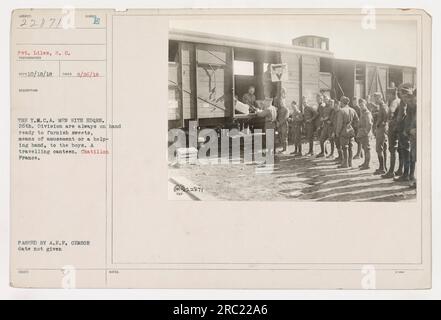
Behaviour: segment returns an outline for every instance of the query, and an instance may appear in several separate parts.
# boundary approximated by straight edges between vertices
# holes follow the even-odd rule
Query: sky
[[[219,18],[207,17],[195,19],[171,20],[170,28],[233,36],[249,39],[267,41],[286,44],[291,44],[291,39],[305,35],[315,35],[330,38],[330,49],[338,59],[348,59],[382,63],[416,67],[417,63],[417,21],[377,18],[375,22],[375,29],[364,29],[362,23],[362,16],[355,16],[333,19],[328,16],[300,17],[278,17],[273,18],[265,17],[248,17],[244,19],[239,17],[227,17]]]

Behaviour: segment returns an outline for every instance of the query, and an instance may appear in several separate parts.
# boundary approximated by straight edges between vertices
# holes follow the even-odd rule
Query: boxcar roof
[[[403,69],[401,68],[416,70],[416,67],[403,65],[399,65],[384,63],[369,61],[363,61],[351,59],[341,59],[335,58],[336,62],[345,62],[349,63],[358,64],[371,65],[388,67],[392,68]]]
[[[289,44],[283,44],[271,42],[267,42],[256,40],[245,39],[237,37],[213,34],[190,31],[185,30],[171,29],[169,35],[169,39],[173,40],[190,42],[208,44],[232,47],[252,49],[269,51],[284,52],[288,52],[305,55],[310,55],[322,57],[333,58],[334,54],[327,50],[297,46]]]

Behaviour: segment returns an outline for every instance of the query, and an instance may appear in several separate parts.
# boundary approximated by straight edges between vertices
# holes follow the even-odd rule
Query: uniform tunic
[[[301,143],[301,130],[303,122],[303,115],[301,111],[295,108],[292,114],[292,120],[291,127],[293,134],[293,140],[295,144],[297,144]]]
[[[320,141],[322,141],[323,142],[332,137],[333,127],[332,122],[334,115],[334,108],[329,105],[327,105],[323,108],[321,117],[322,125],[322,129],[320,137]]]
[[[256,107],[256,98],[254,94],[246,93],[243,95],[242,102],[245,104],[249,105],[251,107]]]
[[[316,110],[312,107],[310,106],[306,106],[304,110],[304,119],[305,125],[306,137],[308,140],[312,140],[313,138],[314,133],[315,129],[315,119],[317,118],[318,114]]]
[[[398,146],[399,135],[398,128],[398,122],[403,116],[404,104],[397,98],[391,102],[389,107],[388,128],[388,135],[389,151],[393,153],[397,150]]]
[[[373,124],[373,118],[371,112],[367,109],[363,110],[360,110],[360,117],[358,127],[357,137],[359,141],[362,145],[365,150],[369,150],[370,148],[370,140],[371,132]]]
[[[384,103],[380,103],[378,111],[376,121],[375,129],[376,145],[376,149],[377,153],[381,153],[385,150],[387,142],[388,126],[388,122],[389,114],[387,105]]]
[[[355,137],[355,131],[354,129],[358,124],[359,119],[355,111],[347,105],[339,110],[337,117],[336,132],[339,138],[341,147],[347,147],[351,143],[351,139]]]
[[[277,128],[280,135],[280,140],[282,144],[287,142],[288,138],[288,125],[289,111],[287,107],[286,108],[285,100],[281,98],[278,102],[279,107],[277,111]]]

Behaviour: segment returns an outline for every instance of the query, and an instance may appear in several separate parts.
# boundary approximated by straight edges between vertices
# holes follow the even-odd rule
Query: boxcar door
[[[415,86],[416,84],[416,75],[414,70],[410,69],[403,69],[403,74],[402,79],[403,77],[403,83],[409,83]]]
[[[367,72],[366,73],[367,94],[372,96],[374,93],[379,92],[383,94],[383,97],[386,97],[386,93],[388,81],[388,68],[386,67],[372,65],[368,65],[366,68]]]
[[[208,118],[230,117],[232,115],[233,101],[233,85],[232,62],[232,52],[231,48],[218,46],[206,45],[196,45],[196,49],[197,101],[197,116],[199,119]]]
[[[367,66],[366,67],[366,93],[371,96],[376,92],[378,91],[377,78],[377,70],[376,66],[369,65]]]
[[[302,56],[302,95],[306,97],[308,104],[312,105],[316,105],[316,96],[320,91],[320,58],[313,56]]]
[[[383,94],[383,98],[386,99],[387,88],[388,80],[388,68],[386,67],[378,67],[378,73],[377,71],[378,78],[377,76],[378,86],[378,92],[380,92]]]

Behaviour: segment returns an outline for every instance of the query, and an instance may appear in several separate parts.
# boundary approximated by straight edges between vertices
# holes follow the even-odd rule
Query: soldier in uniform
[[[354,110],[349,106],[350,99],[344,96],[341,99],[342,106],[340,110],[337,115],[337,125],[336,130],[337,138],[339,139],[342,150],[342,160],[341,164],[338,168],[345,168],[352,167],[352,141],[355,135],[354,127],[358,126],[358,116]]]
[[[412,85],[408,84],[402,84],[399,88],[401,98],[405,105],[402,121],[399,127],[399,147],[403,160],[403,174],[394,181],[407,182],[414,179],[414,175],[416,156],[416,93],[414,96],[414,91]],[[412,156],[412,150],[413,149],[414,153]]]
[[[264,128],[265,134],[269,134],[267,130],[272,130],[274,140],[275,135],[277,116],[277,109],[275,106],[271,105],[269,107],[264,110],[257,110],[256,113],[257,117],[264,118],[265,122],[264,124]],[[274,146],[273,150],[268,150],[268,151],[273,153],[274,155],[276,146],[275,142],[275,140],[273,144]]]
[[[277,124],[276,122],[278,133],[279,133],[280,141],[282,148],[282,152],[287,151],[288,141],[288,125],[289,111],[286,105],[286,89],[282,88],[279,96],[277,100]]]
[[[328,99],[326,104],[322,108],[320,114],[321,129],[320,138],[320,144],[321,152],[316,157],[325,157],[325,142],[332,139],[332,121],[334,110],[333,100]],[[331,154],[333,154],[333,144],[331,141]]]
[[[336,135],[337,119],[338,114],[340,111],[340,105],[339,101],[335,102],[336,101],[332,100],[333,108],[334,110],[332,114],[331,121],[332,130],[331,139],[331,151],[330,156],[331,158],[334,154],[334,145],[337,150],[338,156],[334,161],[341,162],[342,158],[342,152],[339,140]]]
[[[375,126],[376,150],[379,162],[379,168],[373,173],[376,175],[381,175],[386,173],[387,151],[387,145],[388,123],[388,107],[384,102],[381,93],[374,93],[374,103],[377,107],[378,112],[376,117]]]
[[[370,149],[370,140],[371,132],[373,124],[373,118],[371,113],[367,107],[367,102],[363,99],[359,99],[360,113],[360,117],[358,126],[357,137],[363,149],[364,153],[364,163],[359,166],[360,170],[366,170],[370,169],[370,160],[371,156]]]
[[[375,93],[373,97],[369,95],[367,97],[367,106],[373,117],[374,125],[372,129],[372,133],[373,133],[375,137],[376,127],[377,126],[375,126],[379,110],[379,106],[378,105],[375,101]]]
[[[315,126],[315,122],[318,116],[318,114],[316,110],[315,110],[313,106],[308,105],[306,97],[303,97],[303,101],[304,109],[303,113],[304,117],[304,123],[306,138],[309,144],[309,150],[308,155],[312,156],[314,153],[313,149],[314,139]]]
[[[356,154],[353,159],[359,159],[361,156],[361,151],[362,149],[360,141],[359,143],[357,132],[358,132],[358,128],[354,128],[355,130],[355,141],[357,144],[357,150]],[[351,107],[357,114],[360,119],[361,112],[357,97],[353,97],[351,103]]]
[[[417,94],[417,90],[415,89],[411,98],[407,103],[409,106],[411,116],[411,120],[409,123],[408,132],[411,146],[410,159],[409,179],[411,188],[415,189],[417,185],[416,186],[415,172],[417,157],[417,143],[416,138],[417,140],[416,133],[417,135],[416,129],[417,107],[417,100],[416,102]]]
[[[293,110],[291,117],[290,124],[292,132],[292,137],[294,144],[295,149],[293,153],[292,154],[296,156],[302,156],[301,130],[303,122],[303,115],[299,107],[295,101],[293,101],[291,105]]]
[[[244,94],[242,98],[242,103],[247,104],[250,108],[250,112],[254,112],[257,107],[255,92],[255,88],[254,86],[250,86],[247,93]]]
[[[398,169],[396,173],[394,172],[395,168],[397,151],[398,151],[398,141],[399,137],[398,132],[398,125],[399,119],[403,119],[403,111],[405,107],[403,102],[398,98],[398,91],[394,89],[389,105],[388,128],[388,147],[390,155],[390,162],[389,169],[387,173],[382,175],[381,177],[386,179],[390,178],[394,178],[396,174],[400,174],[402,170],[403,163],[399,151],[399,165]]]
[[[316,106],[317,116],[315,120],[315,124],[314,124],[317,134],[318,137],[320,137],[322,128],[322,124],[323,111],[326,105],[324,96],[320,93],[316,95],[316,102],[317,102]]]

